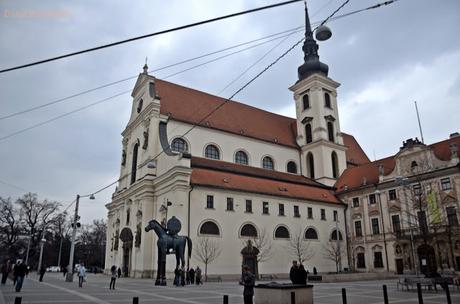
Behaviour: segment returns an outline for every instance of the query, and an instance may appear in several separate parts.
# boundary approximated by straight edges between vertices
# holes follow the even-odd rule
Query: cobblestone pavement
[[[81,303],[120,304],[124,303],[131,304],[133,297],[139,297],[139,304],[152,303],[158,304],[175,303],[185,303],[200,304],[223,303],[223,295],[229,295],[229,303],[243,303],[242,294],[242,287],[235,282],[209,283],[199,286],[173,287],[175,286],[160,287],[154,286],[151,279],[135,279],[125,278],[117,279],[116,290],[109,290],[109,277],[101,274],[95,275],[89,275],[82,288],[78,287],[77,279],[72,283],[65,282],[61,274],[46,273],[43,283],[38,282],[36,274],[31,274],[25,281],[23,289],[19,294],[15,292],[11,281],[8,281],[6,286],[0,286],[0,303],[14,303],[15,296],[21,296],[23,304]],[[342,304],[341,289],[346,287],[348,304],[376,304],[383,303],[382,285],[387,284],[390,303],[403,303],[407,304],[418,303],[417,293],[413,291],[396,291],[396,280],[389,281],[366,281],[339,283],[314,283],[314,304]],[[440,290],[437,294],[433,291],[423,291],[424,304],[442,304],[447,303],[444,291]],[[460,303],[460,290],[451,290],[452,303]]]

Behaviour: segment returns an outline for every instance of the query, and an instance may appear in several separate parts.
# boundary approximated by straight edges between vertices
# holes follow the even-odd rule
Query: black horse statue
[[[188,245],[188,259],[190,259],[192,251],[192,243],[190,238],[186,236],[180,236],[176,234],[180,231],[181,224],[179,220],[173,216],[168,222],[167,228],[154,219],[150,220],[148,224],[145,228],[146,233],[147,232],[153,229],[158,237],[157,245],[158,251],[158,263],[157,276],[155,285],[166,285],[166,279],[165,275],[166,265],[166,254],[176,254],[176,270],[180,267],[185,267],[185,246]]]

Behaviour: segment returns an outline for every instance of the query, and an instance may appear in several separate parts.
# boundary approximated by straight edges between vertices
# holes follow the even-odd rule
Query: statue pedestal
[[[291,304],[291,293],[294,292],[295,294],[295,304],[313,304],[313,285],[301,285],[285,284],[281,284],[274,282],[266,284],[259,284],[255,286],[255,303],[260,304]]]

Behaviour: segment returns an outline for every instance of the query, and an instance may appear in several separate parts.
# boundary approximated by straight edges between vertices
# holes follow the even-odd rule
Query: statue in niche
[[[141,241],[141,224],[139,223],[136,228],[135,241],[135,247],[140,247]]]
[[[146,148],[147,150],[148,144],[148,130],[144,131],[143,134],[144,140],[142,148],[145,150]]]
[[[124,166],[125,166],[126,162],[126,152],[124,149],[122,152],[122,160],[121,165]]]
[[[114,247],[114,237],[112,237],[111,240],[111,251],[113,251]]]
[[[116,250],[117,252],[119,245],[119,230],[117,229],[115,233],[114,240],[115,238],[114,246],[114,250]]]

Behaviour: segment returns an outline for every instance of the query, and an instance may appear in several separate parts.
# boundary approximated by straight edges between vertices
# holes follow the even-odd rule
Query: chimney
[[[450,139],[453,138],[460,136],[459,132],[453,132],[455,133],[451,133],[449,137]]]
[[[458,148],[457,144],[452,142],[452,143],[449,144],[450,149],[451,153],[451,161],[453,164],[457,164],[459,161],[458,152]]]

